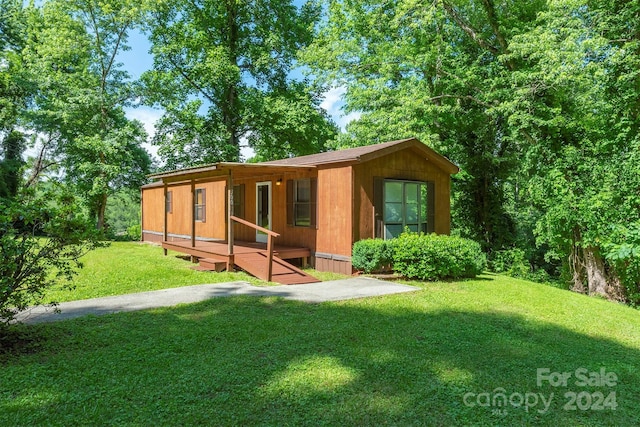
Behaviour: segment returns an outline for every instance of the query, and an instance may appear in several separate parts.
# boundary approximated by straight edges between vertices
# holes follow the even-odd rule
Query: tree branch
[[[181,66],[174,59],[172,55],[169,53],[166,57],[171,64],[178,72],[189,84],[206,98],[210,102],[216,106],[217,103],[214,98],[207,93],[204,88],[197,84]],[[160,35],[165,46],[169,44],[165,36],[162,32]]]
[[[118,32],[116,42],[112,52],[111,56],[108,61],[106,68],[104,72],[103,79],[106,87],[106,80],[109,73],[114,63],[121,43],[128,28],[129,24],[128,23],[123,25],[123,26]]]
[[[455,10],[454,7],[445,0],[442,0],[442,4],[445,10],[467,35],[468,35],[481,47],[487,50],[496,55],[499,54],[499,49],[498,49],[490,44],[488,42],[478,35],[477,31],[472,27],[470,23]]]
[[[429,98],[429,101],[435,101],[437,100],[450,98],[455,99],[466,99],[474,102],[485,107],[490,108],[492,107],[492,105],[483,101],[480,100],[470,95],[456,95],[442,94],[444,95],[440,95]]]
[[[508,43],[500,30],[498,19],[493,1],[494,0],[483,0],[482,2],[487,13],[489,23],[496,38],[500,46],[503,53],[508,53]],[[514,65],[511,60],[507,60],[507,65],[510,70],[514,71]]]
[[[50,134],[46,141],[43,143],[33,167],[33,170],[31,175],[23,187],[28,188],[35,184],[42,173],[47,169],[59,163],[57,161],[53,161],[45,162],[45,153],[49,146],[53,141],[54,137]]]

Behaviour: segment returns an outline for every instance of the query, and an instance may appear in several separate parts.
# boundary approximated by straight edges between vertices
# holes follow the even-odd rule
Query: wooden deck
[[[223,271],[231,260],[228,254],[228,246],[226,242],[206,241],[197,241],[194,248],[189,241],[163,241],[162,248],[188,254],[198,259],[202,270]],[[273,252],[272,271],[272,281],[284,284],[298,284],[319,282],[320,281],[284,260],[300,258],[306,261],[311,254],[309,248],[283,246],[275,245]],[[233,248],[233,264],[249,273],[266,281],[267,273],[267,251],[266,244],[260,243],[235,241]]]

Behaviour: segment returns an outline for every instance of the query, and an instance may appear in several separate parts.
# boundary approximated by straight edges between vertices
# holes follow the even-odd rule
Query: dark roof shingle
[[[348,161],[358,161],[362,156],[415,139],[400,140],[371,145],[333,151],[297,157],[288,158],[272,161],[262,162],[259,164],[272,165],[288,165],[292,166],[296,165],[303,166],[336,163]]]
[[[458,166],[423,143],[415,138],[410,138],[377,144],[315,154],[259,163],[260,165],[283,166],[311,166],[328,165],[346,162],[364,162],[382,156],[386,155],[398,150],[408,149],[412,149],[419,155],[424,155],[428,160],[433,162],[441,168],[451,174],[459,172]]]

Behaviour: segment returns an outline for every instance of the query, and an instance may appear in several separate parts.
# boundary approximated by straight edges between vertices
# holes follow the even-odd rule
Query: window
[[[172,191],[168,191],[166,192],[165,205],[166,213],[172,213]]]
[[[233,215],[239,218],[244,218],[245,194],[245,184],[233,185]]]
[[[294,225],[308,227],[311,223],[311,189],[310,180],[298,180],[294,182]]]
[[[205,189],[195,189],[195,198],[194,213],[195,221],[205,222],[205,216],[206,208],[205,210],[206,202],[206,198]]]
[[[317,181],[314,177],[309,179],[293,180],[287,180],[287,224],[302,227],[316,227],[316,197]]]
[[[407,227],[410,231],[430,233],[434,231],[434,210],[433,183],[429,182],[377,179],[374,186],[376,213],[376,237],[387,239],[398,237]]]

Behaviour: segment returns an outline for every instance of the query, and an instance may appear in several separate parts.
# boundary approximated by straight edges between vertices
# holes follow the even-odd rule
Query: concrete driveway
[[[27,324],[57,321],[89,315],[100,315],[121,312],[141,310],[152,308],[173,306],[186,303],[194,303],[212,298],[239,295],[268,296],[277,296],[287,299],[313,303],[368,297],[415,291],[421,288],[364,277],[298,285],[287,285],[268,287],[257,287],[245,282],[233,282],[191,286],[107,297],[67,302],[57,305],[61,313],[56,313],[51,307],[37,306],[20,313],[16,320]]]

